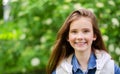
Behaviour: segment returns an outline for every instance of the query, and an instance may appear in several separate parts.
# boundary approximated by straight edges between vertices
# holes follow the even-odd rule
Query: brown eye
[[[75,30],[72,30],[69,32],[74,34],[78,32]]]
[[[82,32],[86,33],[91,32],[89,30],[85,30]]]

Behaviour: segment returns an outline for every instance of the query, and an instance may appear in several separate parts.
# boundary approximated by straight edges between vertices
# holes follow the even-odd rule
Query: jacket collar
[[[89,58],[88,69],[91,69],[96,67],[97,68],[97,71],[96,72],[97,72],[96,74],[99,74],[101,70],[104,67],[105,63],[107,63],[107,61],[109,61],[111,59],[111,56],[108,53],[102,50],[98,50],[97,52],[95,51],[95,55],[94,55],[94,53],[91,54],[90,59]],[[80,65],[78,64],[77,59],[75,58],[74,54],[70,55],[68,58],[65,59],[62,62],[60,66],[66,71],[67,71],[69,74],[72,74],[72,67],[74,69],[74,71],[77,71],[77,69],[80,69],[80,67],[79,67]],[[74,66],[74,61],[77,64]],[[70,62],[72,62],[71,64]],[[95,56],[97,56],[95,57]],[[72,58],[72,57],[74,57]],[[96,58],[97,57],[97,59]],[[75,68],[75,69],[74,68]]]
[[[92,69],[96,67],[96,60],[95,62],[96,58],[94,54],[95,53],[91,53],[90,58],[88,64],[88,69]],[[80,66],[75,55],[73,55],[72,62],[71,62],[73,66],[73,71],[76,72],[79,68],[81,70]]]

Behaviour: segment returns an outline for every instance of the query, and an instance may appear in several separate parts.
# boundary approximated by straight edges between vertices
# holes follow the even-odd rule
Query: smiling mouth
[[[78,46],[82,46],[86,45],[87,42],[75,42],[75,45]]]

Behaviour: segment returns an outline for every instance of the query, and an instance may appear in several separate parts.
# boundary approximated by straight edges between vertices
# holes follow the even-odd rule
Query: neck
[[[76,57],[82,69],[82,70],[86,70],[87,68],[88,63],[91,52],[91,49],[90,51],[80,52],[75,52]]]

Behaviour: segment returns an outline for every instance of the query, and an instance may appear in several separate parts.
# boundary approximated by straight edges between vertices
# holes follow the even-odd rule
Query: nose
[[[83,33],[78,33],[76,38],[81,40],[81,39],[85,38],[84,37]]]

